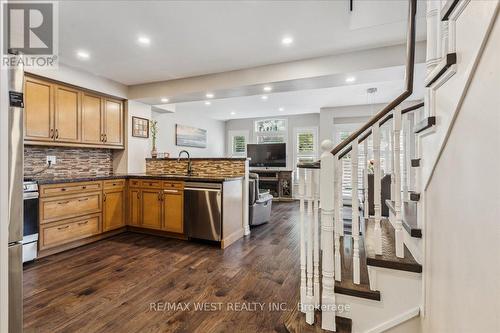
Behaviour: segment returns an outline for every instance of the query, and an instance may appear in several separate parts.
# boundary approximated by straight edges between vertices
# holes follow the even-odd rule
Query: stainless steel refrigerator
[[[9,204],[8,218],[9,224],[8,247],[8,252],[9,274],[8,278],[9,306],[9,332],[12,333],[22,332],[23,295],[22,288],[22,276],[23,272],[22,255],[23,221],[23,136],[23,110],[24,106],[23,89],[24,74],[22,66],[9,68],[9,75],[8,79],[9,83],[9,108],[8,112],[9,132],[9,138],[8,147],[9,151],[8,168],[8,198]]]

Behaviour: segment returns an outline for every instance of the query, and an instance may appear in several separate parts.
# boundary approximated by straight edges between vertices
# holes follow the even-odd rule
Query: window
[[[287,123],[286,119],[265,119],[263,120],[258,120],[254,122],[255,138],[257,144],[274,143],[286,143],[288,135],[287,127]]]
[[[295,161],[294,170],[298,163],[311,162],[315,162],[318,158],[318,127],[307,127],[305,128],[295,128],[294,133],[294,141]],[[298,181],[298,174],[299,173],[295,172],[295,180]]]
[[[249,132],[244,130],[242,131],[228,131],[228,155],[236,157],[236,156],[245,157],[247,153],[246,152],[246,146],[248,142]]]

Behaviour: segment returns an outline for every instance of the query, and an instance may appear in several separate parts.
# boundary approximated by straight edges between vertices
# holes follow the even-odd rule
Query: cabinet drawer
[[[140,187],[141,185],[141,181],[137,179],[130,179],[129,182],[129,187]]]
[[[121,188],[125,187],[125,179],[117,179],[113,180],[109,180],[103,181],[104,188],[107,189]]]
[[[74,194],[86,192],[98,191],[102,189],[102,182],[79,182],[77,183],[56,184],[50,185],[42,185],[40,189],[40,197],[58,196],[63,195],[70,194]]]
[[[141,187],[152,188],[161,188],[162,186],[162,181],[158,180],[142,180],[141,183]]]
[[[163,184],[163,188],[166,189],[175,189],[182,190],[184,186],[183,182],[175,181],[164,181]]]
[[[46,198],[42,198],[40,204],[40,223],[45,223],[63,219],[75,217],[93,213],[101,212],[101,192],[92,193],[76,196]]]
[[[100,214],[95,214],[93,215],[87,216],[64,223],[52,223],[43,225],[40,227],[41,237],[40,236],[41,243],[40,248],[43,249],[48,248],[95,235],[100,233],[100,228],[101,218]]]

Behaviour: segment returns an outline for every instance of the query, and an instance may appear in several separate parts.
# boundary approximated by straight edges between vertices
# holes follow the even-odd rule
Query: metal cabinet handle
[[[88,223],[90,221],[86,220],[88,221],[79,222],[78,225],[84,225]]]
[[[137,194],[137,199],[140,199],[140,195],[138,191]]]
[[[106,194],[103,194],[103,201],[106,201]]]
[[[180,191],[176,190],[165,189],[164,192],[167,193],[177,193]]]
[[[104,134],[104,142],[107,142],[107,134]]]
[[[86,186],[82,186],[82,189],[86,189],[87,187]]]
[[[55,137],[57,140],[59,137],[59,133],[57,128],[55,131],[56,134]]]
[[[81,199],[77,200],[81,202],[83,201],[86,201],[90,198],[83,198]]]
[[[59,230],[63,230],[68,228],[70,226],[68,225],[60,227],[56,228]]]
[[[62,205],[63,204],[67,204],[71,201],[65,201],[63,202],[58,202],[58,204]]]
[[[54,138],[54,129],[50,129],[49,137],[52,138]]]

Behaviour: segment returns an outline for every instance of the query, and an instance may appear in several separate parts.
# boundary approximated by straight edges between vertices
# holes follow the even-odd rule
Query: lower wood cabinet
[[[103,192],[103,232],[113,230],[125,226],[125,217],[126,197],[126,193],[124,188],[119,188],[115,189],[105,189]]]
[[[141,189],[141,226],[145,228],[156,229],[162,229],[162,204],[161,199],[162,191],[154,189]]]
[[[77,218],[40,225],[40,250],[46,249],[61,245],[88,237],[101,233],[101,213]]]
[[[128,194],[128,219],[127,224],[134,226],[140,226],[141,222],[141,196],[140,198],[141,193],[140,189],[130,188]]]
[[[62,196],[41,198],[40,201],[40,223],[45,223],[57,221],[68,218],[71,218],[83,215],[101,212],[102,211],[101,200],[102,192],[91,192],[89,193],[76,194]]]
[[[162,199],[163,205],[163,229],[170,232],[179,233],[184,233],[183,212],[183,208],[184,204],[183,199],[183,189],[165,189],[163,195]]]

